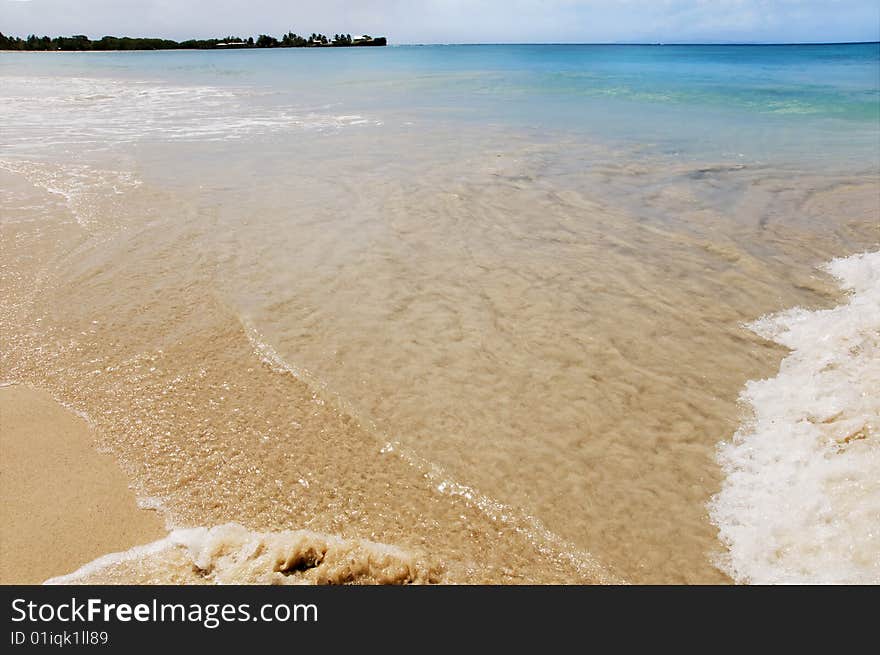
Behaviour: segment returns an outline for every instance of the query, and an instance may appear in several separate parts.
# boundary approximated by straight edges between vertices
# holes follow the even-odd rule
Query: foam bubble
[[[717,564],[740,583],[880,583],[880,251],[833,260],[825,269],[840,280],[843,288],[852,292],[846,303],[829,310],[813,311],[797,308],[758,320],[751,327],[757,334],[791,348],[775,378],[748,382],[740,398],[752,407],[754,416],[729,441],[720,446],[718,456],[726,476],[722,489],[710,502],[710,514],[728,551]]]

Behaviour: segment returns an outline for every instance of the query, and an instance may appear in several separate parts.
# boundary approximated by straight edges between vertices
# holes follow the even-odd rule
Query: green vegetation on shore
[[[33,51],[104,51],[129,50],[208,49],[319,47],[385,46],[387,42],[385,37],[371,37],[367,35],[353,38],[350,34],[336,34],[331,38],[326,35],[314,33],[307,37],[288,32],[279,39],[269,35],[261,34],[255,39],[251,37],[245,38],[233,36],[200,40],[193,39],[180,42],[166,39],[105,36],[98,40],[93,41],[84,35],[51,38],[47,36],[38,37],[32,34],[25,38],[5,36],[0,32],[0,50]]]

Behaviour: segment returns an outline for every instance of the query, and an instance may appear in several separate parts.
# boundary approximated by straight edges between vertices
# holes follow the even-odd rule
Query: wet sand
[[[51,577],[67,573],[106,553],[124,549],[165,536],[163,522],[157,513],[138,508],[127,479],[112,457],[95,451],[93,434],[86,422],[57,403],[47,393],[24,386],[18,385],[0,388],[0,513],[4,536],[0,542],[0,584],[38,584]]]
[[[792,307],[829,308],[841,304],[841,289],[818,265],[877,244],[876,180],[857,174],[824,175],[703,163],[676,168],[643,158],[637,176],[629,159],[596,155],[602,171],[568,171],[540,177],[545,162],[565,160],[556,144],[527,144],[504,158],[493,135],[471,162],[468,183],[454,183],[459,161],[413,163],[417,181],[405,188],[316,157],[309,173],[274,157],[264,181],[242,190],[250,160],[235,164],[188,143],[188,156],[223,164],[198,170],[218,176],[203,190],[181,170],[176,183],[143,169],[136,179],[111,161],[83,167],[9,161],[0,173],[0,233],[5,249],[0,268],[0,322],[2,379],[40,387],[95,420],[95,441],[111,452],[139,495],[155,502],[172,529],[204,529],[196,544],[118,563],[87,579],[92,582],[193,582],[193,558],[263,541],[298,554],[300,530],[324,545],[340,539],[339,553],[365,541],[396,549],[395,581],[435,580],[449,583],[728,582],[714,562],[722,549],[705,504],[722,487],[715,446],[735,433],[745,415],[736,398],[747,381],[775,376],[786,349],[743,328],[748,321]],[[250,583],[276,579],[273,562],[231,562],[221,578]],[[352,180],[344,201],[330,197],[331,163]],[[320,206],[356,207],[357,189],[372,189],[363,209],[325,218]],[[95,557],[151,541],[162,534],[95,549]],[[350,137],[357,152],[377,151],[366,141]],[[243,224],[240,207],[260,208]],[[308,576],[332,579],[318,566]],[[146,162],[168,163],[159,151]],[[239,523],[248,535],[222,527]]]

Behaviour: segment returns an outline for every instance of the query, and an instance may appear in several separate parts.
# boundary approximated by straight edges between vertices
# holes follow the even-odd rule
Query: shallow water
[[[844,301],[836,281],[818,267],[831,259],[877,248],[880,241],[878,47],[870,45],[790,48],[429,47],[369,51],[0,55],[2,270],[3,379],[36,383],[86,415],[133,480],[143,501],[162,510],[171,529],[241,523],[168,544],[87,572],[95,579],[191,581],[192,563],[226,539],[206,579],[499,582],[713,582],[723,580],[874,580],[877,542],[840,525],[834,543],[845,543],[833,564],[809,561],[808,547],[770,553],[766,536],[781,528],[719,509],[731,492],[706,506],[738,468],[730,448],[716,461],[717,444],[743,432],[752,411],[737,401],[748,380],[774,377],[787,350],[746,327],[761,316],[793,307],[830,308]],[[291,572],[247,555],[260,542],[273,554],[313,549],[316,542],[370,562],[374,552],[397,554],[334,578],[317,566]],[[842,465],[858,485],[876,478],[876,404],[868,406],[859,465]],[[758,467],[747,489],[771,495],[773,467]],[[865,490],[862,525],[876,517],[876,486]],[[787,531],[786,539],[814,543],[816,531],[806,524]],[[731,526],[745,520],[752,531],[747,543],[730,538]],[[877,375],[876,349],[863,348],[860,364]]]

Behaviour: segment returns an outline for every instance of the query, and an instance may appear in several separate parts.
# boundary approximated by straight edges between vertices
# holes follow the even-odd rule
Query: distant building
[[[359,46],[384,46],[388,43],[386,37],[380,37],[374,38],[368,35],[362,35],[361,37],[353,40],[352,45]]]

